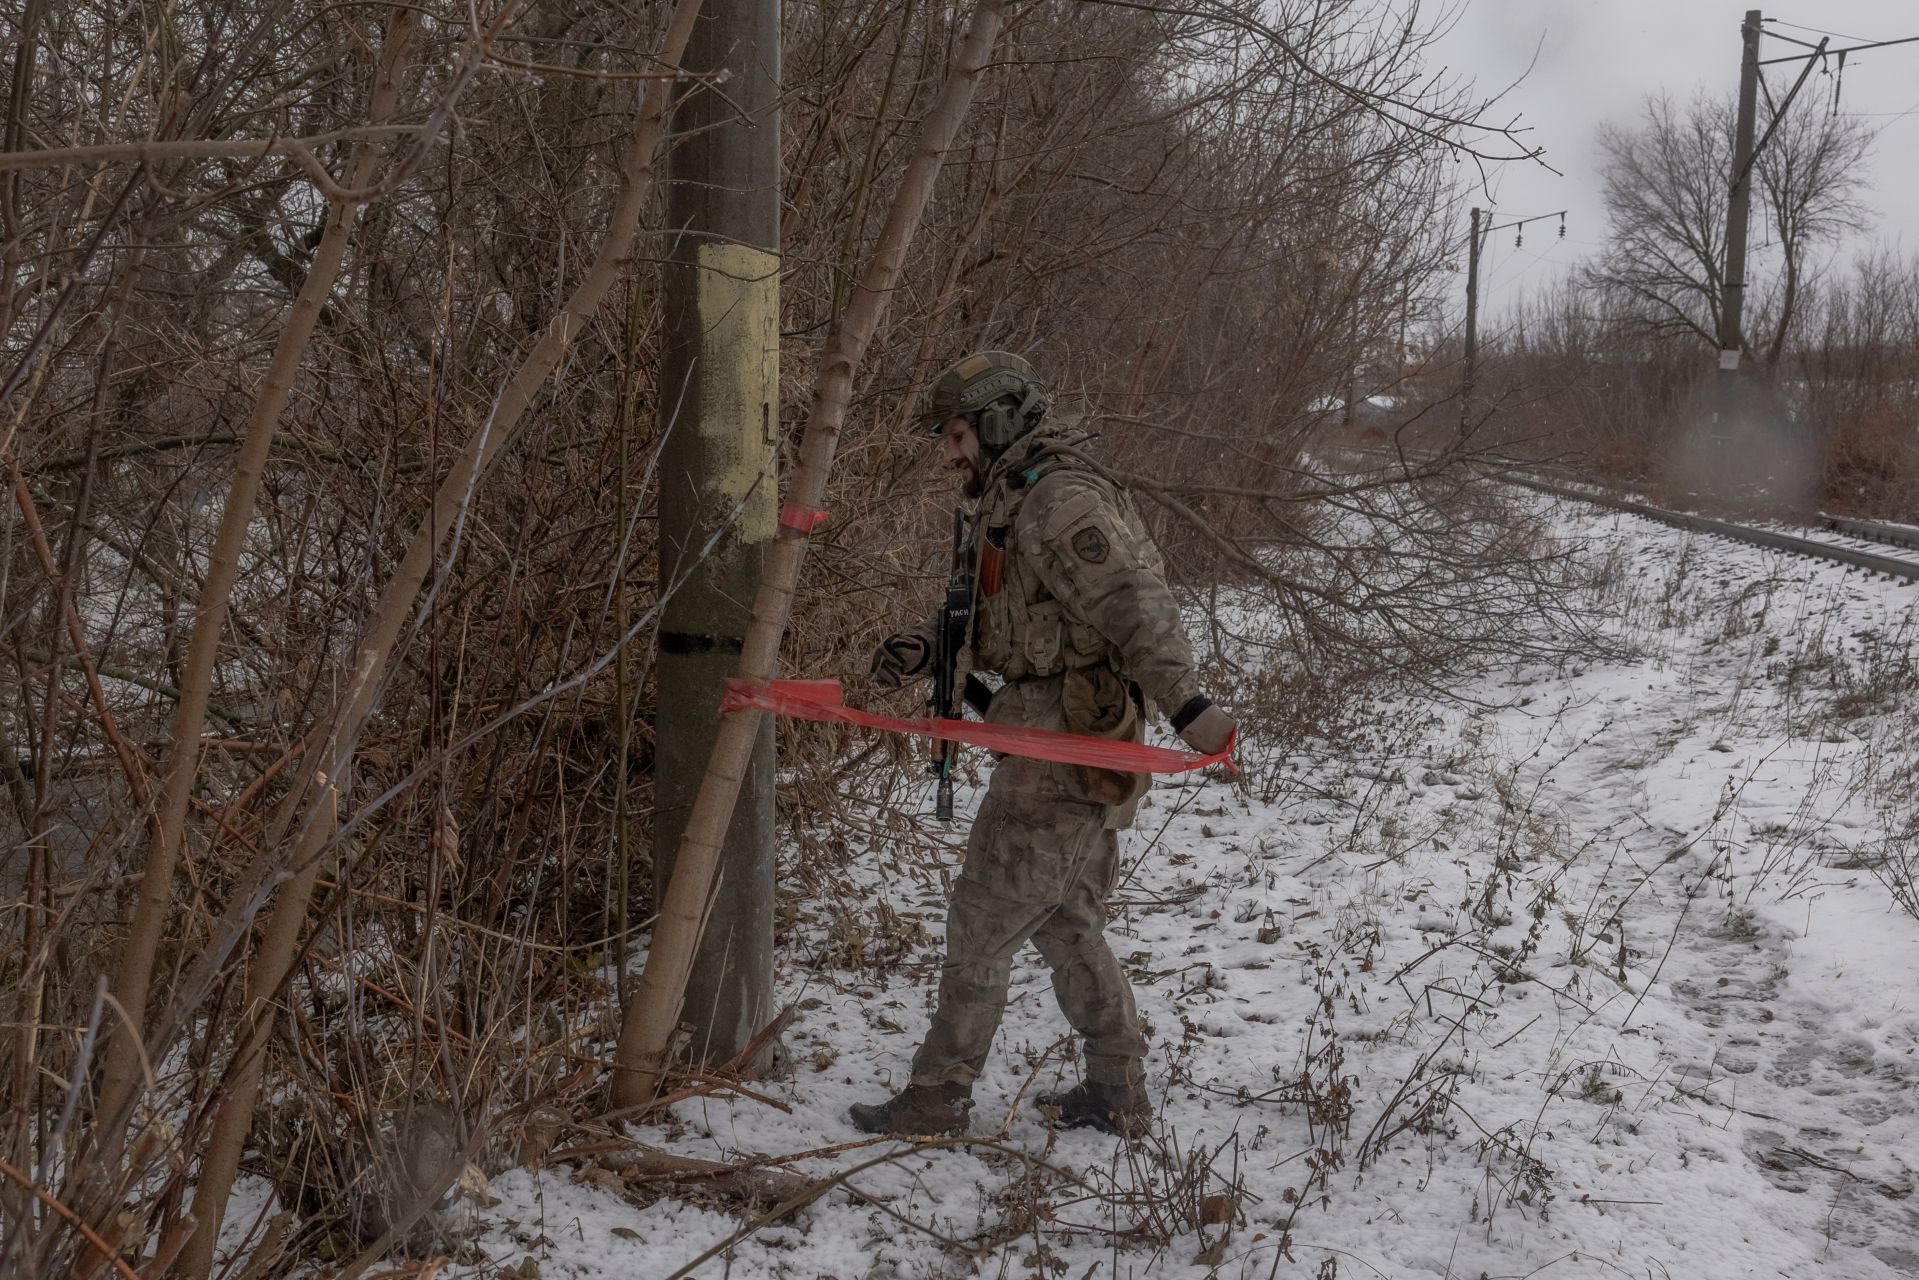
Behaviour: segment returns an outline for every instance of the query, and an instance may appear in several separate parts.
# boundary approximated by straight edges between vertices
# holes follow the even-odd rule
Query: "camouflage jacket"
[[[1048,420],[1010,447],[989,470],[975,528],[974,664],[1014,682],[1102,666],[1139,685],[1146,696],[1167,712],[1176,711],[1201,692],[1176,602],[1165,581],[1163,562],[1128,493],[1081,451],[1091,437],[1068,422]]]

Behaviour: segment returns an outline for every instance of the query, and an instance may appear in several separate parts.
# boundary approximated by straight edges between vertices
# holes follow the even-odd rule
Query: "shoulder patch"
[[[1056,470],[1044,474],[1028,493],[1028,499],[1021,507],[1020,516],[1026,527],[1037,532],[1043,541],[1056,542],[1062,539],[1076,526],[1108,505],[1102,492],[1091,484],[1085,483],[1083,476],[1072,472]]]
[[[1083,561],[1093,564],[1103,563],[1107,559],[1110,550],[1108,542],[1103,533],[1096,527],[1089,525],[1076,532],[1071,541],[1074,552]]]

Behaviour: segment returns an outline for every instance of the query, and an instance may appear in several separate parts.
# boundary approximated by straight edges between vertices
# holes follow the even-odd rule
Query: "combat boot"
[[[847,1113],[855,1127],[864,1132],[900,1136],[947,1135],[963,1133],[968,1126],[972,1100],[967,1086],[949,1083],[938,1085],[912,1085],[882,1104],[853,1104]]]
[[[1035,1099],[1035,1107],[1058,1127],[1071,1128],[1090,1126],[1107,1133],[1129,1138],[1144,1134],[1150,1122],[1151,1110],[1143,1086],[1085,1081],[1062,1093],[1042,1095]]]

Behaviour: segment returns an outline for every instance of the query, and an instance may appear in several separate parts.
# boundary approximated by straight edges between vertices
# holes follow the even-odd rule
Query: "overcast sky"
[[[1523,246],[1516,248],[1511,230],[1492,236],[1482,268],[1482,304],[1493,312],[1596,248],[1606,235],[1593,133],[1602,121],[1631,122],[1645,94],[1664,90],[1683,100],[1702,88],[1731,96],[1737,88],[1741,50],[1740,25],[1753,0],[1428,0],[1422,11],[1433,16],[1450,1],[1456,21],[1428,57],[1472,78],[1487,93],[1527,75],[1496,110],[1518,115],[1560,177],[1535,164],[1508,164],[1496,169],[1472,203],[1493,204],[1498,220],[1567,208],[1567,239],[1556,240],[1556,223],[1528,226]],[[1871,162],[1869,201],[1876,217],[1872,236],[1919,251],[1919,43],[1850,55],[1839,92],[1839,110],[1859,114],[1881,131]],[[1768,7],[1760,0],[1768,31],[1816,43],[1822,33],[1835,33],[1833,47],[1919,35],[1919,3],[1910,0],[1793,0]],[[1803,63],[1763,67],[1768,86],[1783,96]],[[1830,103],[1834,80],[1816,71],[1803,92]],[[1796,47],[1769,35],[1761,45],[1761,59],[1796,53]],[[1753,236],[1763,235],[1755,216]]]

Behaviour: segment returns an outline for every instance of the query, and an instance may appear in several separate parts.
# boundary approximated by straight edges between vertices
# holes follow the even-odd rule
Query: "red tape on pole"
[[[800,507],[793,504],[786,504],[780,509],[778,521],[781,525],[792,528],[804,534],[811,534],[830,517],[826,510],[814,510]]]
[[[721,707],[723,712],[757,709],[781,716],[856,726],[963,743],[1026,758],[1134,772],[1180,773],[1227,761],[1235,742],[1231,741],[1219,753],[1207,754],[1023,726],[974,723],[944,718],[907,718],[882,715],[846,707],[838,680],[779,680],[764,682],[728,679]]]

